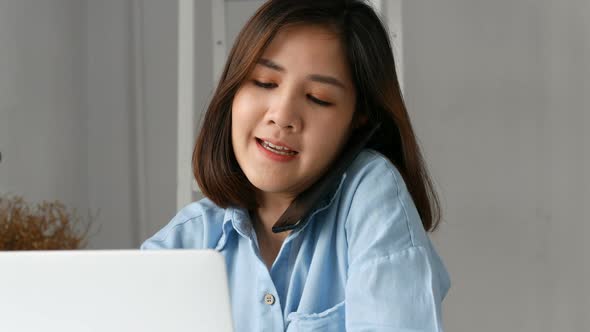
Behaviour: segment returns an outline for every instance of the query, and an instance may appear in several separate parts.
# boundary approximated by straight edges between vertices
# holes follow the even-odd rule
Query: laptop
[[[14,332],[102,332],[135,331],[150,332],[173,331],[177,332],[214,331],[232,331],[232,324],[225,261],[222,255],[212,250],[73,250],[69,251],[32,251],[0,252],[0,330]]]

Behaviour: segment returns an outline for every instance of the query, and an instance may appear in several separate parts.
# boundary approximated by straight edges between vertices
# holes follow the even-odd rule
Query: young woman
[[[223,74],[206,113],[193,154],[194,174],[206,198],[185,207],[161,230],[142,245],[142,249],[185,248],[210,248],[221,252],[226,259],[235,329],[241,331],[442,331],[441,304],[450,287],[449,275],[427,236],[439,223],[439,205],[420,152],[398,85],[392,52],[386,31],[371,7],[361,1],[327,0],[271,0],[262,6],[243,28],[230,54]]]

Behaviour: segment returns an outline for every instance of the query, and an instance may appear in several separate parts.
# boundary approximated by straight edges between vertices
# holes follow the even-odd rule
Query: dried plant
[[[94,217],[89,215],[85,223],[77,214],[75,209],[71,212],[59,201],[50,202],[44,201],[34,208],[20,196],[9,197],[0,195],[0,250],[46,250],[69,249],[82,249],[87,245],[88,233]]]

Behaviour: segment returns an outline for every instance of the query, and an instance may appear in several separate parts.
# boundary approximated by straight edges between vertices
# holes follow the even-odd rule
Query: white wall
[[[129,247],[136,241],[134,231],[133,196],[134,190],[131,166],[133,162],[134,148],[132,144],[133,130],[131,73],[130,69],[132,64],[131,53],[132,37],[130,29],[131,8],[128,1],[112,0],[88,1],[85,14],[87,21],[85,44],[86,78],[86,103],[85,108],[88,114],[87,130],[88,140],[88,172],[89,184],[88,191],[90,208],[94,211],[100,210],[99,220],[100,231],[92,240],[90,248],[122,248]]]
[[[588,166],[590,147],[588,131],[590,65],[588,13],[590,9],[587,1],[513,1],[436,0],[403,2],[405,84],[408,107],[444,203],[445,222],[434,236],[451,274],[453,286],[445,303],[445,320],[448,331],[586,331],[590,330],[589,313],[590,248],[585,243],[590,235]]]
[[[31,202],[59,199],[85,217],[88,207],[92,213],[100,212],[88,248],[136,248],[144,238],[139,234],[140,225],[164,225],[175,214],[176,166],[176,118],[177,2],[145,0],[111,0],[95,1],[57,0],[1,0],[0,5],[0,150],[2,157],[0,164],[0,192],[23,195]],[[144,167],[143,179],[137,176],[139,165]],[[141,206],[138,193],[141,186],[143,202]],[[145,207],[144,214],[139,213],[139,206]]]
[[[176,212],[175,200],[176,187],[177,57],[178,9],[176,1],[135,0],[121,0],[89,1],[87,9],[88,20],[87,53],[88,64],[89,156],[90,199],[91,207],[101,209],[101,231],[92,244],[98,248],[136,248],[146,237],[140,230],[150,234],[168,222]]]
[[[145,150],[143,162],[145,166],[145,220],[141,221],[146,226],[145,232],[150,236],[170,221],[176,213],[177,149],[177,87],[178,75],[177,71],[178,61],[178,1],[139,0],[143,20],[141,24],[142,46],[138,53],[143,57],[143,69],[144,123],[143,146]],[[142,238],[140,242],[146,239]]]
[[[3,157],[0,163],[0,192],[21,195],[28,201],[39,202],[43,200],[60,200],[68,206],[83,209],[87,206],[88,189],[86,159],[81,157],[86,151],[86,115],[83,109],[83,46],[83,7],[81,2],[76,0],[50,0],[46,1],[24,0],[1,0],[0,5],[0,151]]]

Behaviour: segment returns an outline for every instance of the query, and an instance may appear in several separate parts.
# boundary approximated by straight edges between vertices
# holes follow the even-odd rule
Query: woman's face
[[[356,95],[342,45],[337,35],[326,28],[315,26],[298,26],[283,30],[276,35],[234,97],[232,105],[232,144],[237,161],[250,182],[264,195],[278,195],[293,198],[320,178],[336,157],[347,140],[351,131]]]

